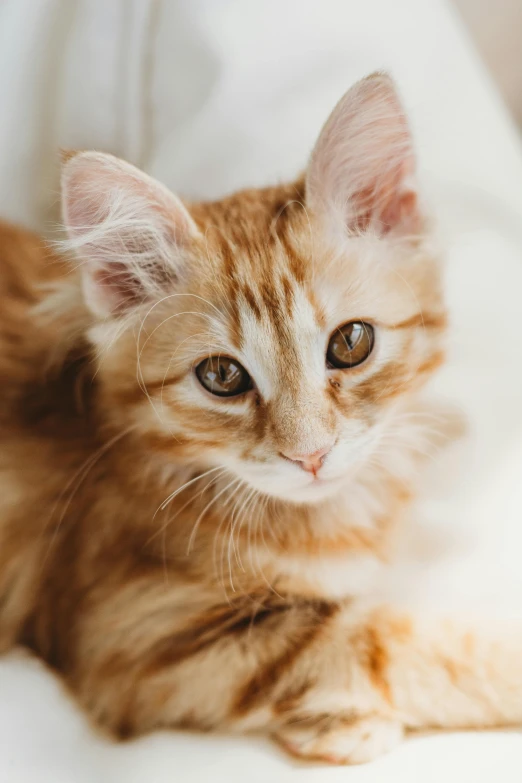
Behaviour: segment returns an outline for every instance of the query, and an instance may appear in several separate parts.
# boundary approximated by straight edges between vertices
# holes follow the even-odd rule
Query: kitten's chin
[[[346,477],[335,479],[317,479],[308,485],[300,488],[293,493],[289,492],[285,493],[285,498],[290,502],[298,504],[312,504],[327,500],[340,492],[346,484]]]
[[[274,498],[298,505],[319,503],[328,499],[339,493],[346,484],[346,476],[333,479],[326,479],[316,478],[305,484],[301,484],[293,487],[290,482],[281,483],[267,479],[261,483],[249,481],[250,484],[261,492]]]

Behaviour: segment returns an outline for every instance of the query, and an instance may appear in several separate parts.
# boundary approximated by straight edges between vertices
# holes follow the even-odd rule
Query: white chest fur
[[[291,587],[294,583],[297,590],[305,590],[315,595],[327,598],[336,599],[353,596],[358,597],[366,595],[376,588],[385,565],[382,561],[368,554],[357,553],[348,555],[335,554],[329,555],[307,555],[285,556],[278,558],[277,569],[279,579]]]

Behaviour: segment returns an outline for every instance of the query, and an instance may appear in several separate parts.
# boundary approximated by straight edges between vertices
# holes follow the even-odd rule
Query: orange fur
[[[430,408],[421,395],[423,383],[442,361],[445,318],[438,261],[409,189],[393,200],[399,169],[389,168],[382,203],[377,200],[379,181],[351,191],[354,224],[342,239],[322,212],[321,160],[332,155],[329,124],[306,182],[238,193],[217,202],[183,205],[130,167],[92,152],[65,159],[66,220],[84,268],[74,269],[28,233],[3,225],[0,230],[0,367],[4,398],[0,419],[0,648],[24,643],[57,670],[98,723],[121,738],[167,726],[269,731],[293,754],[335,762],[364,761],[393,746],[405,728],[479,726],[519,722],[522,717],[521,633],[517,630],[485,631],[363,604],[369,577],[386,561],[417,480],[419,456],[428,442],[439,446],[445,435],[429,432]],[[215,399],[198,386],[192,369],[202,358],[217,353],[238,356],[256,380],[256,387],[241,398]],[[373,324],[377,337],[373,356],[351,370],[327,369],[324,356],[329,333],[354,318]],[[317,494],[319,483],[280,453],[312,453],[331,438],[336,440],[320,471],[332,481]],[[387,221],[380,234],[372,223],[372,198]],[[354,93],[362,112],[370,90],[366,83]],[[130,234],[144,209],[151,228]],[[391,88],[385,77],[377,77],[377,97]],[[82,177],[88,169],[90,188],[82,204]],[[399,120],[399,151],[404,154],[404,122]],[[394,232],[407,212],[408,233]],[[99,233],[81,236],[89,220]],[[153,265],[156,240],[162,269]],[[355,208],[362,193],[364,222]],[[99,192],[90,186],[100,172]],[[349,147],[342,165],[351,166]],[[129,188],[134,202],[123,204]]]

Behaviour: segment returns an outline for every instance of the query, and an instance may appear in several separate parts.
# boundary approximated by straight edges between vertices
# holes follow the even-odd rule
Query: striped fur
[[[369,605],[365,599],[399,536],[427,446],[438,447],[450,433],[442,422],[434,434],[433,411],[423,398],[422,386],[443,360],[446,320],[437,254],[395,157],[364,187],[354,188],[353,147],[343,146],[342,164],[352,178],[347,194],[337,193],[330,206],[324,187],[345,187],[332,163],[335,125],[327,125],[307,175],[293,184],[239,193],[213,203],[183,204],[131,167],[97,153],[69,157],[65,165],[65,217],[82,269],[69,266],[28,233],[3,225],[0,234],[0,369],[4,398],[0,414],[0,648],[22,642],[54,667],[97,723],[121,739],[162,727],[266,731],[294,755],[337,763],[366,761],[396,744],[405,729],[489,726],[520,722],[522,715],[521,630],[480,628]],[[212,352],[236,356],[255,378],[255,389],[240,399],[214,399],[197,385],[192,368]],[[368,362],[348,372],[325,367],[326,341],[339,325],[356,318],[374,324],[377,347]],[[400,111],[388,79],[375,76],[373,94],[366,82],[341,104],[335,122],[348,118],[347,136],[354,144],[353,109],[384,98],[387,112],[370,112],[372,132],[383,145],[382,120]],[[284,451],[310,452],[335,440],[321,471],[322,483],[281,456]],[[409,155],[402,114],[388,154]],[[339,220],[352,221],[339,233]]]

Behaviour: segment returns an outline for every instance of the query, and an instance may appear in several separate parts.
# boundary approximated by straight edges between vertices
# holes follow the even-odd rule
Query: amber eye
[[[239,395],[252,388],[252,381],[246,370],[235,360],[229,357],[223,356],[213,356],[205,359],[197,365],[195,372],[199,381],[208,391],[217,396],[226,397]]]
[[[331,336],[327,351],[327,360],[332,367],[339,368],[352,368],[364,362],[372,352],[374,344],[374,329],[370,324],[360,321],[352,321],[338,328]]]

